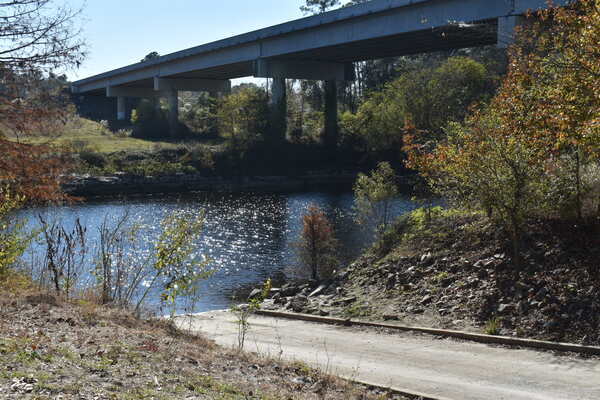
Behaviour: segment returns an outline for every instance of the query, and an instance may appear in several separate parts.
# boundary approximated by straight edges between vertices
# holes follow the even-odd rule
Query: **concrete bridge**
[[[334,144],[337,136],[337,114],[336,81],[353,80],[353,62],[387,57],[495,44],[504,48],[512,42],[514,30],[528,11],[546,7],[546,0],[373,0],[365,3],[281,24],[180,51],[152,60],[127,66],[77,81],[72,84],[72,92],[83,96],[98,95],[116,99],[116,110],[119,121],[127,119],[127,98],[166,97],[169,101],[171,134],[175,135],[178,119],[178,91],[205,91],[212,94],[225,93],[230,90],[230,79],[252,76],[273,79],[272,92],[270,100],[272,130],[285,133],[286,105],[285,79],[308,79],[325,81],[325,141]],[[570,0],[555,0],[554,4],[565,5]]]

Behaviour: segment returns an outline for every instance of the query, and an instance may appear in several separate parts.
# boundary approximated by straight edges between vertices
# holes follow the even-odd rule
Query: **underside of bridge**
[[[493,2],[474,0],[376,0],[364,4],[324,14],[323,20],[314,20],[321,17],[311,17],[171,54],[150,62],[136,64],[73,83],[73,93],[81,95],[117,97],[117,117],[122,120],[128,118],[127,98],[164,97],[169,100],[171,135],[177,135],[177,91],[204,91],[214,95],[230,92],[230,79],[252,76],[273,79],[271,100],[271,128],[283,137],[286,129],[286,79],[320,80],[325,82],[325,143],[335,144],[337,136],[337,115],[336,82],[354,79],[354,62],[446,50],[491,45],[505,47],[512,42],[515,28],[524,18],[519,14],[507,15],[506,1]],[[477,15],[494,16],[483,19],[466,19],[470,22],[457,22],[447,17],[454,14],[470,18]],[[432,14],[435,20],[429,21],[423,15],[436,11],[439,15]],[[370,3],[380,7],[374,13],[369,12]],[[353,12],[353,8],[363,13],[357,16]]]

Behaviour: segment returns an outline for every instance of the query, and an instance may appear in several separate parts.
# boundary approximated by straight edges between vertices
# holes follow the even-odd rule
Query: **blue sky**
[[[155,51],[164,54],[261,28],[299,18],[303,16],[299,10],[302,0],[87,0],[83,12],[83,35],[88,45],[88,57],[78,70],[67,72],[68,77],[73,80],[82,78],[137,62],[150,52]],[[77,8],[83,4],[84,0],[66,0],[72,7]]]

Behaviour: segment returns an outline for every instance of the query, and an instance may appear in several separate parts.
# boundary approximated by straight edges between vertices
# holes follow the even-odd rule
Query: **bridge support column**
[[[335,80],[327,80],[324,85],[325,93],[325,118],[324,129],[325,129],[323,141],[326,148],[332,153],[335,151],[338,139],[338,113],[337,90],[337,84]]]
[[[515,15],[511,16],[502,17],[498,18],[498,33],[497,46],[500,48],[507,48],[515,42],[515,31],[517,27],[525,23],[525,17],[520,15]]]
[[[287,106],[286,83],[285,78],[274,77],[272,81],[272,93],[269,101],[270,115],[270,126],[271,140],[278,141],[285,137],[287,128]]]
[[[174,138],[178,136],[179,132],[179,115],[178,92],[175,88],[168,91],[168,103],[169,109],[168,113],[169,131],[170,136]]]
[[[122,121],[126,120],[127,113],[126,106],[126,98],[122,96],[118,96],[117,99],[117,120]]]

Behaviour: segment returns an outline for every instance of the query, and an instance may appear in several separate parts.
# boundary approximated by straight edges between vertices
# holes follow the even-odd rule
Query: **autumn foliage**
[[[31,202],[43,202],[61,200],[65,198],[61,191],[60,184],[69,166],[68,159],[60,154],[61,150],[45,145],[26,145],[26,138],[32,135],[45,137],[56,135],[61,129],[70,110],[66,97],[61,92],[64,81],[56,78],[55,71],[79,65],[85,54],[84,44],[80,38],[77,25],[79,10],[73,10],[57,0],[13,0],[0,2],[0,112],[0,183],[2,187],[10,186],[10,192]]]
[[[2,74],[4,86],[0,96],[0,154],[0,181],[3,186],[10,186],[11,192],[25,198],[31,202],[48,202],[64,200],[66,197],[62,191],[61,185],[66,178],[71,159],[64,150],[50,145],[34,145],[23,143],[32,135],[51,138],[59,132],[69,114],[69,107],[57,88],[44,87],[44,81],[26,74],[18,74],[4,69]]]
[[[510,50],[509,71],[497,94],[486,107],[476,107],[464,123],[453,123],[447,130],[447,138],[432,148],[414,131],[405,137],[409,165],[421,172],[432,188],[460,206],[483,209],[493,218],[502,223],[512,238],[516,255],[526,220],[536,216],[585,219],[600,217],[600,175],[598,161],[600,147],[600,0],[581,0],[569,8],[552,8],[529,17],[528,22],[518,35],[518,41]]]
[[[337,240],[335,239],[333,227],[324,212],[318,206],[310,205],[306,214],[302,217],[303,227],[298,245],[299,255],[303,265],[309,271],[310,275],[313,280],[326,279],[330,277],[338,263],[336,256]]]

